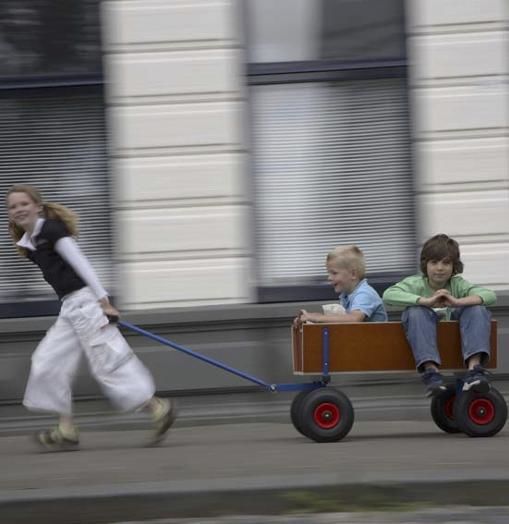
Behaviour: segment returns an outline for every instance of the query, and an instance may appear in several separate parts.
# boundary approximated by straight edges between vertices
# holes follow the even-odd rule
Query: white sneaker
[[[64,434],[59,426],[52,429],[46,430],[36,433],[35,438],[36,442],[45,449],[51,451],[73,451],[79,449],[79,434],[77,428],[72,433]]]
[[[152,414],[155,431],[152,440],[152,444],[156,444],[162,441],[170,427],[172,426],[176,418],[176,404],[174,400],[170,399],[157,398],[158,404]]]

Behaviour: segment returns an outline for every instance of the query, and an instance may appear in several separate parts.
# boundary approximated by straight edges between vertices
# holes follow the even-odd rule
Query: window
[[[404,15],[402,0],[247,0],[246,13],[248,27],[249,63],[294,62],[325,60],[348,61],[405,58]]]
[[[403,1],[397,0],[293,0],[273,2],[262,0],[249,0],[247,4],[248,43],[251,120],[252,171],[254,175],[259,296],[261,301],[297,300],[329,297],[331,292],[325,281],[325,256],[335,245],[356,243],[365,252],[370,281],[379,289],[415,268],[415,233],[404,37]]]
[[[100,0],[81,0],[77,1],[59,0],[3,0],[0,4],[0,80],[4,87],[9,80],[13,83],[43,81],[58,84],[65,78],[70,80],[77,77],[101,79],[101,53],[99,12]]]
[[[46,200],[58,202],[73,209],[80,217],[79,245],[90,259],[104,285],[111,290],[112,276],[111,229],[100,43],[99,36],[99,0],[72,2],[61,0],[4,0],[0,7],[0,173],[0,194],[4,195],[10,186],[17,183],[33,184],[41,190]],[[3,248],[0,254],[0,317],[54,314],[58,308],[55,295],[33,264],[18,255],[8,234],[6,206],[0,206],[0,221],[5,225],[0,230],[0,244]]]

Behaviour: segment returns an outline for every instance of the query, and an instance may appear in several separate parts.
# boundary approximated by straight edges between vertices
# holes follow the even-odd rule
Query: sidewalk
[[[420,397],[407,399],[390,396],[384,399],[352,399],[358,416],[351,433],[341,443],[317,444],[298,434],[289,421],[288,398],[279,399],[271,406],[263,406],[264,402],[223,401],[223,421],[231,423],[215,424],[205,417],[201,423],[193,422],[190,409],[186,411],[186,401],[204,405],[199,409],[222,412],[217,399],[182,399],[183,413],[163,445],[155,448],[144,447],[149,429],[140,429],[149,422],[140,415],[129,423],[123,418],[117,422],[119,431],[103,425],[102,432],[92,425],[101,416],[88,414],[90,425],[82,424],[82,450],[70,453],[40,453],[28,437],[20,436],[34,421],[27,418],[23,431],[10,428],[0,439],[0,513],[3,522],[14,524],[30,522],[61,524],[91,524],[151,518],[189,517],[255,513],[275,514],[293,511],[337,511],[355,508],[389,508],[409,504],[441,504],[506,505],[509,486],[509,426],[493,438],[477,439],[442,433],[426,414],[427,402]],[[399,417],[382,417],[391,413],[389,398],[397,405],[407,400],[416,416],[410,420],[393,420]]]

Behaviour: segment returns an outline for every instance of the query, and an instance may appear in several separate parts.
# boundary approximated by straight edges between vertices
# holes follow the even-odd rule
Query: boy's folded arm
[[[377,294],[376,301],[371,293],[359,293],[353,300],[350,306],[350,314],[355,315],[355,320],[349,320],[352,321],[363,321],[370,318],[380,306],[380,298]]]
[[[416,305],[421,297],[422,296],[410,290],[404,285],[399,283],[392,286],[385,290],[383,294],[383,301],[387,304],[393,306],[405,306]]]
[[[334,314],[317,314],[315,322],[328,323],[334,323],[357,322],[361,322],[365,320],[366,315],[362,311],[358,310],[355,310],[348,313]]]
[[[343,314],[344,320],[341,321],[356,322],[363,322],[366,320],[367,316],[363,311],[357,309],[353,309],[350,313]]]
[[[490,289],[475,285],[472,284],[459,275],[455,279],[455,284],[457,284],[459,288],[458,291],[459,297],[475,296],[479,296],[481,298],[483,305],[488,306],[492,305],[496,303],[496,296],[495,292]]]
[[[488,306],[492,305],[496,303],[496,296],[495,292],[486,288],[478,287],[472,287],[469,291],[468,296],[478,296],[482,299],[482,304]]]

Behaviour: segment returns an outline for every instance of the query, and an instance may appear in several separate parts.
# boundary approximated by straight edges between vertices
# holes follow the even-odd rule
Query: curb
[[[252,478],[234,479],[218,482],[208,480],[199,482],[155,482],[113,486],[99,485],[86,488],[53,489],[49,488],[27,491],[0,492],[0,512],[3,521],[12,524],[26,524],[34,522],[35,515],[39,524],[105,524],[113,522],[163,518],[190,518],[248,514],[271,515],[294,513],[310,513],[401,509],[406,507],[463,505],[474,506],[506,506],[509,487],[509,478],[465,480],[455,479],[443,480],[429,479],[417,482],[391,481],[348,483],[338,482],[337,475],[321,475],[304,480],[289,478]]]

